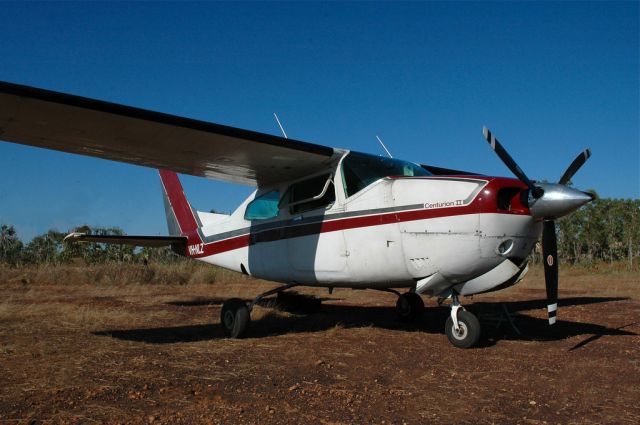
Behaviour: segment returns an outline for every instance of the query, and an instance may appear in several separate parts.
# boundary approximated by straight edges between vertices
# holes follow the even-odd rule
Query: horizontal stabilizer
[[[67,235],[64,239],[65,242],[89,242],[113,244],[120,244],[147,247],[160,247],[169,246],[173,244],[186,244],[187,240],[187,237],[179,236],[129,236],[107,235],[94,235],[83,233],[74,232]]]

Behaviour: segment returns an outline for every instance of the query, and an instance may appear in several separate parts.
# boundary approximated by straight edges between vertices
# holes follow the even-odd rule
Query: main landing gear
[[[299,285],[292,283],[268,291],[256,297],[252,302],[248,303],[238,298],[233,298],[225,301],[222,307],[220,322],[227,336],[233,338],[241,338],[245,336],[250,324],[250,314],[256,304],[265,297],[274,294],[278,293]]]
[[[221,318],[220,320],[226,335],[232,338],[240,338],[245,335],[250,323],[250,311],[246,302],[238,298],[233,298],[224,302],[221,312]]]
[[[420,295],[412,291],[401,294],[401,293],[394,289],[388,288],[371,288],[379,291],[392,293],[398,296],[395,309],[400,321],[405,322],[414,322],[423,316],[425,309],[424,303]]]
[[[404,322],[413,322],[422,317],[425,310],[425,305],[420,295],[414,292],[407,292],[402,294],[398,294],[398,299],[396,305],[396,312],[400,320]]]
[[[445,332],[452,345],[459,348],[469,348],[473,346],[478,342],[481,332],[481,327],[479,322],[475,315],[465,309],[460,305],[457,293],[453,292],[450,295],[452,300],[451,313],[445,324]]]

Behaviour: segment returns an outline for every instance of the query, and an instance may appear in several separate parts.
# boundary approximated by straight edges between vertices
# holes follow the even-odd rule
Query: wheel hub
[[[235,314],[231,311],[226,311],[224,317],[224,324],[227,329],[232,329],[234,324],[235,318]]]
[[[467,327],[465,323],[459,320],[458,325],[458,330],[454,329],[452,330],[452,334],[455,338],[459,340],[463,340],[466,338],[468,331]]]

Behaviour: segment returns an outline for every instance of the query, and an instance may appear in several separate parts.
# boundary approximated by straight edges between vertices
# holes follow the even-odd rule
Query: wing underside
[[[15,84],[0,82],[0,140],[124,162],[236,183],[257,186],[295,179],[324,169],[340,157],[343,150],[280,137],[132,107]]]

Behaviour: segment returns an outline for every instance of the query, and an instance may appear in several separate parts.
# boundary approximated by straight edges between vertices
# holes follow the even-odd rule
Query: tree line
[[[606,198],[593,201],[572,214],[557,221],[558,243],[559,256],[564,263],[591,265],[597,262],[626,262],[629,268],[637,267],[636,260],[640,254],[640,199],[614,199]],[[150,248],[136,249],[130,246],[94,243],[63,243],[64,233],[52,230],[37,236],[27,243],[23,243],[13,226],[2,223],[0,227],[0,263],[15,266],[33,264],[53,264],[68,263],[79,260],[87,264],[110,262],[144,262],[151,261],[163,263],[181,261],[183,257],[177,255],[167,248]],[[121,229],[110,227],[93,227],[85,226],[75,230],[100,235],[125,235]],[[536,249],[532,254],[534,262],[539,260],[540,250]]]
[[[633,268],[635,260],[640,253],[640,199],[618,199],[602,198],[594,201],[584,206],[573,214],[558,220],[558,244],[559,254],[564,262],[587,264],[588,265],[601,261],[605,261],[610,263],[623,261],[627,263],[629,268]]]

